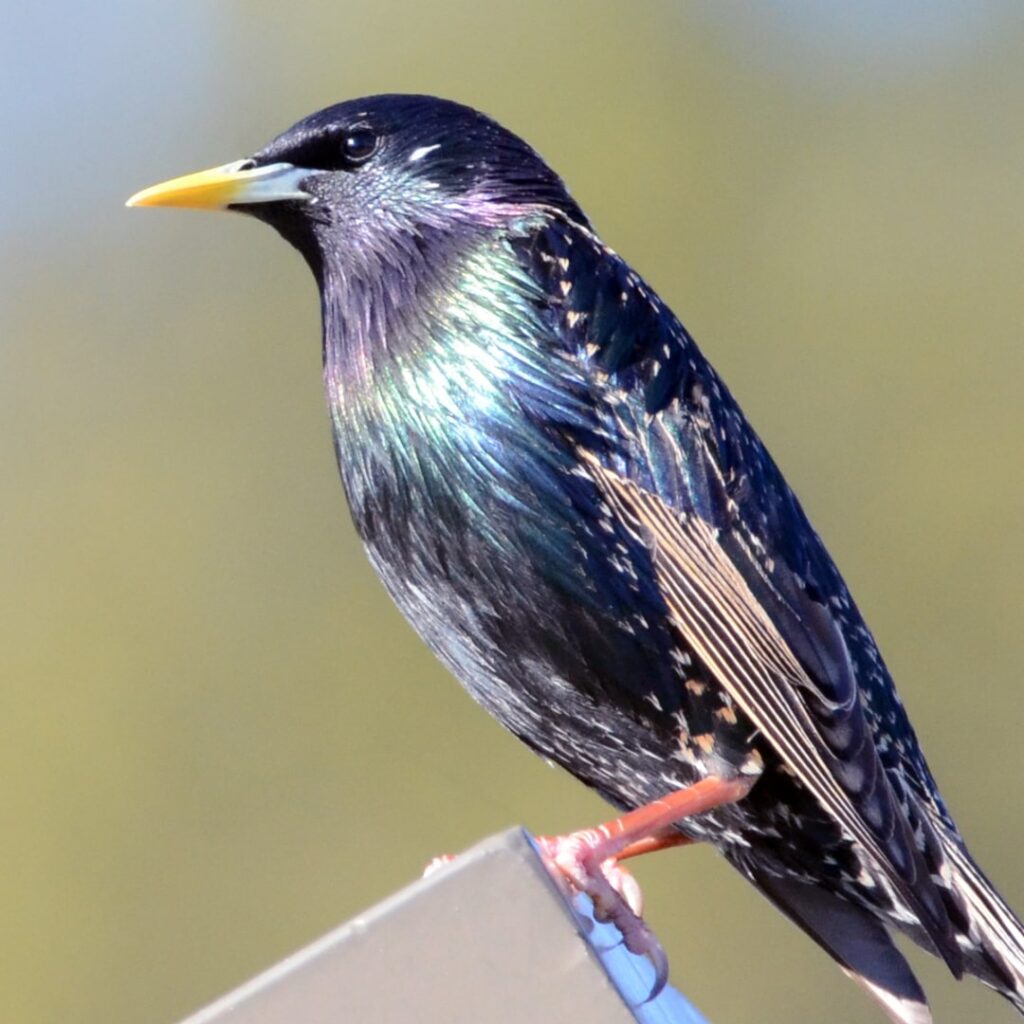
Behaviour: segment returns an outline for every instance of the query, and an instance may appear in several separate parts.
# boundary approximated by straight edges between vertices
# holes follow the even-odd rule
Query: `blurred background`
[[[378,0],[289,3],[138,0],[89,5],[60,2],[7,9],[0,49],[0,481],[0,1017],[13,1022],[168,1024],[413,878],[431,857],[518,822],[545,833],[594,824],[608,809],[502,732],[435,663],[391,606],[364,559],[343,506],[321,393],[317,294],[304,264],[268,229],[239,217],[122,209],[128,194],[157,180],[246,155],[304,114],[336,100],[381,91],[430,91],[479,106],[528,138],[564,176],[600,231],[676,308],[728,382],[807,505],[879,638],[945,793],[979,859],[1023,912],[1024,518],[1024,302],[1024,8],[1014,3],[649,3]],[[671,954],[674,981],[716,1022],[877,1022],[876,1008],[814,947],[706,849],[672,851],[638,863],[652,922]],[[941,1021],[1014,1021],[999,998],[913,956]]]

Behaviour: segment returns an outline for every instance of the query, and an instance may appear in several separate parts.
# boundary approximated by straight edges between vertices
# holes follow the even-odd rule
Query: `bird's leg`
[[[709,777],[689,787],[671,793],[624,815],[591,829],[583,830],[564,836],[538,837],[538,843],[548,858],[578,889],[589,892],[582,884],[606,865],[631,857],[677,845],[683,845],[691,841],[672,827],[681,820],[743,798],[752,786],[754,780],[745,778],[727,779]]]
[[[668,848],[690,844],[695,841],[670,826],[661,832],[634,842],[620,852],[614,860],[619,861]],[[639,916],[641,909],[642,894],[629,872],[617,865],[609,868],[609,872],[614,871],[634,890],[637,901],[635,906],[614,878],[609,879],[614,888],[623,896]],[[456,860],[456,856],[451,854],[443,854],[434,857],[424,868],[422,874],[423,879],[429,877],[442,867]],[[546,837],[542,837],[537,842],[547,842]]]
[[[746,796],[755,780],[751,778],[731,778],[709,777],[689,787],[676,791],[604,824],[564,836],[538,837],[537,842],[550,865],[574,888],[591,898],[597,918],[612,922],[621,933],[627,950],[650,958],[657,975],[649,998],[654,998],[667,981],[667,961],[660,945],[641,918],[642,896],[638,885],[632,875],[618,864],[624,858],[688,842],[671,827],[684,819],[739,800]]]
[[[680,832],[672,826],[658,833],[633,842],[619,853],[616,859],[620,861],[645,854],[679,846],[690,845],[696,841]]]
[[[672,825],[657,833],[632,842],[613,857],[602,864],[601,870],[608,882],[627,904],[636,917],[642,917],[643,895],[638,883],[630,871],[621,865],[622,860],[669,848],[692,844],[694,840],[680,832]]]

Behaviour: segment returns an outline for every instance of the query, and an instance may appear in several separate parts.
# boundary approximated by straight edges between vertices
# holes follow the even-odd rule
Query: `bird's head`
[[[466,106],[425,95],[382,95],[340,103],[302,119],[248,159],[172,180],[141,191],[127,202],[133,206],[170,206],[238,210],[268,222],[301,251],[318,274],[325,263],[358,261],[396,238],[415,239],[426,231],[441,231],[463,224],[493,225],[536,208],[559,210],[583,225],[587,222],[562,182],[529,145],[491,119]]]

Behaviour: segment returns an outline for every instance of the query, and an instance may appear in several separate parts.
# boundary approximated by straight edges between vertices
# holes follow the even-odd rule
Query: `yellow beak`
[[[230,206],[281,201],[293,201],[306,202],[312,199],[310,193],[299,188],[299,183],[310,175],[310,171],[285,162],[254,168],[251,161],[242,160],[222,166],[172,179],[140,191],[127,200],[126,206],[164,206],[203,209],[223,209]]]

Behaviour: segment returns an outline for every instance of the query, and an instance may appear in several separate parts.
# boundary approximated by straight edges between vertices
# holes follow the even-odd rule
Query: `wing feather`
[[[935,861],[934,836],[912,808],[918,790],[930,794],[932,811],[944,815],[911,727],[875,645],[831,559],[760,440],[685,328],[644,282],[587,229],[558,218],[514,242],[520,260],[538,287],[547,319],[549,356],[573,371],[562,372],[564,389],[594,421],[588,425],[532,404],[527,410],[585,466],[615,517],[650,551],[654,583],[681,643],[697,653],[769,745],[857,847],[871,884],[882,887],[894,923],[920,924],[955,975],[963,971],[948,908],[927,863]]]
[[[800,690],[821,693],[719,541],[719,532],[697,515],[676,512],[654,494],[603,465],[593,454],[580,452],[613,510],[643,536],[653,551],[659,583],[677,628],[795,775],[869,857],[879,874],[941,939],[951,930],[943,907],[928,889],[926,871],[904,821],[894,808],[894,798],[879,764],[863,784],[872,788],[855,792],[841,782],[835,756],[821,737]],[[955,946],[942,951],[954,972],[960,968]],[[846,706],[847,714],[859,714],[859,708]]]

